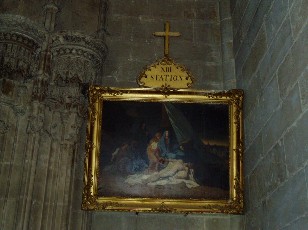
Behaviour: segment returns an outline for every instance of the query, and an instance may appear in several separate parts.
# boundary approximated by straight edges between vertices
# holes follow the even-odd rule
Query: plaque
[[[169,57],[165,56],[165,57],[159,60],[145,69],[140,75],[137,81],[140,86],[155,88],[173,88],[180,89],[189,88],[193,82],[192,77],[188,70],[187,70],[185,66],[176,63]]]

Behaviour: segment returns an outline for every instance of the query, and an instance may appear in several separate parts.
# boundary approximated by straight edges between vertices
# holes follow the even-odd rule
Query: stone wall
[[[103,78],[98,80],[102,85],[125,87],[136,87],[136,78],[144,67],[152,63],[157,59],[163,57],[163,39],[153,37],[153,32],[164,30],[164,22],[168,20],[172,31],[177,31],[181,33],[181,38],[171,38],[170,51],[170,56],[180,63],[186,65],[196,79],[193,88],[212,89],[226,89],[235,87],[235,73],[233,51],[233,38],[229,0],[212,0],[206,1],[196,0],[157,0],[153,1],[137,0],[127,1],[115,0],[110,2],[107,15],[106,30],[106,43],[109,49],[109,53],[105,62]],[[171,214],[122,213],[107,213],[95,212],[92,217],[92,230],[101,229],[102,223],[108,229],[183,229],[219,229],[230,230],[241,229],[242,223],[242,216],[224,215],[183,215]]]
[[[106,26],[107,33],[106,38],[106,42],[109,48],[109,54],[105,64],[104,79],[101,80],[102,83],[108,85],[136,87],[136,78],[144,67],[152,63],[157,59],[163,57],[163,38],[159,38],[152,36],[153,32],[164,30],[164,23],[169,20],[171,31],[177,31],[181,33],[181,37],[173,38],[170,39],[170,56],[180,63],[186,65],[196,78],[195,88],[212,89],[223,89],[223,77],[221,47],[221,30],[220,26],[221,20],[219,12],[220,6],[219,1],[215,0],[205,1],[181,0],[182,1],[166,0],[147,1],[141,0],[123,1],[117,0],[115,1],[110,1]],[[225,5],[224,23],[230,19],[228,5]],[[226,37],[224,45],[231,45],[228,42],[231,36]],[[226,62],[230,60],[226,57]]]
[[[246,213],[245,224],[247,229],[251,230],[256,229],[305,229],[308,225],[308,203],[307,192],[308,170],[307,166],[308,160],[308,112],[307,93],[308,33],[307,16],[308,2],[304,0],[296,0],[292,1],[284,0],[232,0],[231,4],[234,34],[234,48],[237,82],[237,87],[244,89],[246,93],[245,110],[245,136],[246,140],[245,163]]]
[[[136,87],[135,79],[144,66],[163,56],[163,38],[153,38],[152,32],[162,31],[164,22],[170,20],[171,30],[181,32],[182,38],[171,38],[171,57],[188,67],[196,78],[194,88],[213,89],[233,88],[235,84],[235,78],[231,21],[228,0],[214,0],[204,1],[198,0],[162,1],[138,0],[124,1],[120,0],[56,1],[11,1],[5,0],[0,3],[1,13],[0,22],[0,183],[5,186],[0,187],[0,229],[101,229],[103,224],[108,229],[241,229],[242,217],[233,215],[189,215],[88,212],[80,211],[83,182],[83,165],[85,130],[86,86],[94,82],[109,86]],[[109,54],[104,66],[102,64],[106,58],[107,50],[106,43],[109,49]]]

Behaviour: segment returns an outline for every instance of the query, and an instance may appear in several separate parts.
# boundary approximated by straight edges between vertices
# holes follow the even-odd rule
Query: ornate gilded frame
[[[224,213],[239,214],[243,212],[243,114],[243,91],[238,89],[227,91],[220,91],[216,92],[212,91],[183,90],[173,91],[167,96],[158,91],[147,89],[131,89],[113,88],[97,86],[90,86],[89,93],[89,118],[87,128],[86,151],[84,169],[84,187],[82,203],[82,210],[89,210],[121,211],[142,212],[193,213]],[[99,157],[101,145],[102,104],[103,100],[126,101],[159,102],[176,102],[193,103],[228,104],[229,110],[229,182],[230,186],[229,191],[229,199],[219,200],[191,199],[162,199],[142,197],[138,198],[120,197],[99,197],[98,190]]]

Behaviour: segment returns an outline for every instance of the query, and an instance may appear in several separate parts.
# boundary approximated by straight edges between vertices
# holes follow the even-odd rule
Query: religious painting
[[[121,89],[92,86],[89,91],[89,119],[87,131],[87,136],[85,166],[85,183],[82,208],[88,210],[97,210],[147,212],[202,212],[241,213],[243,206],[243,190],[242,159],[243,144],[242,121],[242,107],[243,91],[237,90],[215,92],[184,90],[173,91],[166,95],[154,90],[146,89]]]

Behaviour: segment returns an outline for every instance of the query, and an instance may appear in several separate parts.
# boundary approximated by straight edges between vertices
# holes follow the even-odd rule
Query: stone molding
[[[89,83],[93,82],[100,71],[107,54],[107,47],[104,42],[100,39],[96,39],[76,32],[63,32],[52,34],[51,42],[52,64],[51,63],[52,75],[52,82],[56,84],[61,86],[68,85],[73,85],[85,83]]]
[[[44,103],[51,111],[61,111],[72,112],[77,113],[80,117],[84,118],[85,117],[86,109],[86,99],[80,92],[81,88],[76,86],[77,87],[72,87],[68,88],[66,87],[52,86],[48,88],[48,90]]]
[[[12,33],[0,32],[0,47],[1,51],[0,56],[0,78],[7,78],[13,80],[26,81],[33,78],[36,75],[38,66],[38,54],[39,44],[32,39],[25,36],[21,34]]]
[[[3,98],[0,98],[0,106],[2,106],[9,107],[13,112],[15,116],[21,116],[25,115],[26,111],[26,110],[25,106],[21,105],[16,103],[15,101]]]
[[[107,47],[103,41],[103,40],[88,36],[77,32],[67,31],[63,31],[53,34],[52,39],[52,50],[53,54],[57,56],[57,55],[62,56],[60,55],[70,54],[82,56],[86,58],[91,59],[100,63],[104,60],[107,54]]]
[[[19,15],[5,14],[0,14],[0,31],[2,32],[6,32],[19,34],[23,35],[23,37],[27,38],[31,38],[36,44],[40,44],[44,41],[46,40],[46,32],[44,28],[27,18]]]
[[[77,32],[67,31],[63,31],[49,34],[47,30],[24,17],[17,15],[4,14],[0,16],[0,47],[1,55],[0,63],[1,69],[0,74],[0,78],[6,78],[13,79],[17,76],[19,80],[26,80],[43,75],[45,80],[52,78],[47,83],[57,83],[63,85],[79,84],[92,82],[100,71],[107,54],[108,50],[106,45],[102,39],[89,36]],[[47,67],[38,67],[42,63]],[[52,57],[47,59],[46,54]],[[47,73],[41,71],[48,70]]]
[[[4,134],[8,131],[10,126],[4,121],[2,120],[0,120],[0,134]]]
[[[30,20],[24,17],[17,15],[4,14],[0,16],[0,78],[5,78],[19,81],[23,82],[28,80],[34,78],[37,73],[38,67],[39,54],[41,50],[42,43],[46,40],[46,33],[43,28],[41,28]]]

